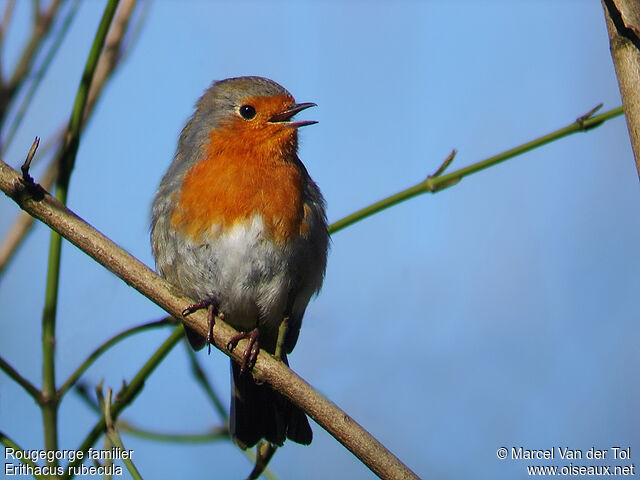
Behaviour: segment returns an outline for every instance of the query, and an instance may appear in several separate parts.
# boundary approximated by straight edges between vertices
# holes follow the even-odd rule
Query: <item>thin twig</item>
[[[23,387],[27,393],[28,393],[33,397],[36,402],[41,402],[41,393],[30,381],[25,378],[5,360],[0,356],[0,370],[3,371],[17,383]]]
[[[38,88],[59,48],[68,31],[70,26],[79,6],[80,0],[76,0],[73,4],[62,21],[61,26],[45,57],[30,83],[27,91],[23,97],[19,107],[13,117],[10,125],[2,142],[0,153],[4,155],[11,144],[21,124]]]
[[[4,472],[8,474],[8,465],[12,463],[10,461],[9,463],[6,449],[10,448],[17,452],[19,452],[23,455],[20,455],[19,461],[25,465],[27,465],[35,469],[38,466],[25,454],[25,450],[23,449],[7,436],[6,433],[0,430],[0,443],[5,446],[5,460],[2,468]],[[33,477],[39,480],[44,480],[50,477],[45,476],[36,474],[34,472]],[[15,475],[21,477],[24,475]]]
[[[219,396],[215,391],[212,384],[207,377],[197,358],[195,353],[187,343],[185,343],[186,350],[190,360],[190,364],[192,372],[197,382],[203,389],[213,404],[216,411],[225,422],[228,422],[228,416],[227,411]]]
[[[132,335],[154,328],[167,326],[173,323],[168,316],[168,318],[150,322],[135,326],[123,331],[106,341],[98,347],[82,362],[57,391],[58,402],[64,395],[77,381],[81,376],[93,363],[99,356],[111,347],[119,342]]]
[[[115,401],[111,407],[111,413],[114,419],[118,416],[123,409],[130,404],[143,387],[144,383],[158,365],[181,339],[184,334],[184,329],[179,325],[143,366],[134,377],[129,384],[125,385],[118,393]],[[105,420],[103,416],[94,426],[76,450],[81,451],[86,453],[97,440],[104,431],[105,427]],[[71,477],[70,469],[79,464],[81,460],[77,460],[68,464],[67,469],[67,473],[61,478],[68,479]]]
[[[38,12],[31,36],[27,43],[8,83],[8,90],[13,93],[16,91],[27,76],[37,53],[43,42],[49,32],[54,19],[61,5],[62,0],[53,0],[45,13]]]
[[[278,448],[274,445],[265,441],[261,441],[258,445],[256,449],[257,453],[255,460],[255,465],[253,469],[247,478],[247,480],[257,480],[266,470],[266,468]]]
[[[94,107],[107,81],[121,62],[123,49],[122,44],[136,4],[136,0],[122,0],[117,13],[112,23],[105,41],[104,48],[101,53],[88,94],[83,120],[86,121],[89,115],[94,109]]]
[[[133,49],[133,46],[137,44],[137,41],[142,32],[144,24],[145,24],[149,14],[152,3],[150,0],[142,0],[142,7],[138,9],[139,13],[136,18],[134,26],[123,40],[123,46],[119,58],[119,62],[124,61],[131,53]]]
[[[2,18],[0,21],[0,96],[5,95],[4,86],[4,73],[3,50],[4,42],[10,21],[11,21],[16,1],[14,0],[7,0]],[[0,100],[0,103],[4,103],[6,106],[7,99]],[[2,115],[0,112],[0,118]]]
[[[221,426],[211,427],[208,431],[201,433],[176,433],[158,432],[136,427],[123,420],[118,420],[116,424],[119,430],[134,436],[151,440],[163,442],[178,443],[208,443],[223,440],[229,440],[229,429],[225,426]]]
[[[223,440],[229,440],[229,429],[225,426],[215,426],[202,433],[173,433],[153,431],[136,426],[124,419],[116,419],[116,425],[119,430],[138,437],[158,441],[166,442],[189,443],[202,443]],[[96,413],[101,414],[101,408],[98,402],[91,397],[89,393],[89,389],[86,383],[78,382],[72,391],[79,396],[85,403],[90,408]]]
[[[112,394],[112,389],[108,388],[104,411],[105,424],[106,428],[106,433],[111,443],[122,452],[126,452],[125,448],[111,416]],[[135,466],[129,455],[123,455],[122,459],[129,472],[134,480],[143,480],[139,472]]]
[[[16,1],[14,0],[8,0],[5,6],[2,18],[0,21],[0,53],[2,53],[1,47],[4,43],[4,38],[8,29],[8,26],[11,20],[13,13]]]
[[[590,116],[596,109],[592,110],[567,126],[502,153],[444,175],[432,175],[415,185],[359,210],[333,223],[328,227],[331,233],[337,232],[380,211],[424,193],[435,193],[457,183],[466,176],[484,169],[568,135],[582,131],[587,131],[600,125],[605,121],[623,114],[622,106],[596,116]]]

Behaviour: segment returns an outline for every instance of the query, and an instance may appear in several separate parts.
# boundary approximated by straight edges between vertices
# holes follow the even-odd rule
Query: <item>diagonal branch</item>
[[[3,371],[17,383],[23,387],[34,399],[37,403],[41,401],[41,393],[30,381],[25,378],[16,370],[5,360],[0,356],[0,370]]]
[[[85,360],[69,377],[62,386],[58,389],[57,394],[58,402],[62,397],[77,381],[81,376],[101,354],[120,341],[134,334],[154,328],[166,326],[171,324],[171,319],[165,319],[149,322],[135,326],[123,331],[106,341],[94,350]]]
[[[19,174],[0,160],[0,188],[22,208],[48,225],[86,253],[176,318],[180,318],[185,305],[193,303],[174,289],[170,284],[74,214],[57,200],[36,186],[25,183]],[[384,479],[417,478],[415,474],[364,429],[339,408],[317,392],[306,382],[281,362],[262,350],[254,367],[255,378],[269,384],[299,406],[379,476]],[[242,346],[230,353],[225,347],[236,331],[219,319],[213,333],[214,346],[238,362],[242,361]],[[170,336],[152,358],[155,363],[145,364],[145,373],[149,374],[181,337],[183,333],[181,328]],[[207,335],[207,321],[205,312],[197,312],[182,321],[203,336]],[[104,422],[99,422],[92,431],[91,436],[96,438],[104,429]],[[145,377],[139,378],[136,374],[130,385],[137,381],[140,389]],[[86,440],[80,449],[88,448],[94,443]],[[117,417],[118,409],[112,412]]]
[[[8,458],[7,449],[11,449],[15,452],[21,453],[20,458],[20,462],[34,469],[38,466],[33,462],[27,453],[1,430],[0,431],[0,444],[5,445],[5,460],[3,470],[8,475],[12,474],[18,476],[22,476],[22,475],[14,472],[10,474],[9,465],[13,464],[7,461]],[[39,480],[46,480],[47,477],[43,475],[36,475],[34,472],[33,477]]]
[[[451,186],[461,181],[464,177],[502,162],[506,160],[571,134],[592,129],[600,125],[606,121],[622,114],[622,107],[613,109],[596,116],[592,116],[600,107],[596,107],[578,118],[570,124],[543,136],[494,156],[447,174],[443,174],[455,155],[456,151],[452,151],[435,173],[415,185],[383,199],[357,211],[329,225],[329,232],[334,233],[380,211],[424,193],[435,193]]]

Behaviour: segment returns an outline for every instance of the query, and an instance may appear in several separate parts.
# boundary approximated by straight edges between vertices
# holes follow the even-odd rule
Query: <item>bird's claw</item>
[[[238,333],[231,338],[227,344],[227,349],[232,352],[240,340],[244,339],[248,339],[248,344],[243,356],[243,360],[241,366],[241,373],[251,370],[255,364],[259,353],[259,332],[257,327],[249,332]]]
[[[206,300],[208,301],[199,302],[188,306],[181,312],[183,317],[185,317],[203,308],[207,308],[207,333],[206,342],[208,346],[208,352],[210,355],[211,349],[211,345],[213,342],[213,328],[215,324],[215,319],[216,315],[222,319],[224,316],[218,309],[218,302],[214,300]]]

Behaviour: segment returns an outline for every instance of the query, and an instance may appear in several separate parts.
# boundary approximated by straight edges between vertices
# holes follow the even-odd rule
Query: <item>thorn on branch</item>
[[[440,185],[433,185],[432,179],[436,178],[442,175],[452,162],[457,153],[457,149],[453,149],[434,173],[428,176],[423,183],[426,188],[429,192],[434,193],[438,191],[449,187],[459,182],[462,178],[455,178]]]
[[[603,122],[601,122],[593,125],[585,126],[585,122],[590,119],[593,115],[603,107],[603,103],[601,103],[596,106],[583,115],[577,118],[576,122],[580,127],[581,129],[585,131],[598,125]]]
[[[30,185],[34,185],[35,184],[34,180],[29,173],[30,165],[33,158],[35,154],[40,142],[40,138],[36,136],[32,145],[21,168],[23,178],[26,183]]]
[[[427,178],[437,177],[443,174],[445,170],[449,167],[457,153],[457,149],[452,149],[452,150],[435,172]]]

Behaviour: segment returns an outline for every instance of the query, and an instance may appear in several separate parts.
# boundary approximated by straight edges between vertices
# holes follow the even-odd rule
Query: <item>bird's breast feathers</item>
[[[308,218],[310,211],[303,198],[303,175],[295,161],[285,161],[277,159],[269,145],[261,149],[248,150],[242,143],[232,142],[225,148],[219,148],[225,141],[212,138],[210,146],[206,148],[204,157],[186,172],[181,188],[176,194],[177,200],[171,214],[171,226],[195,242],[212,239],[236,225],[249,222],[257,215],[262,219],[265,235],[278,245],[307,234],[309,229]]]

